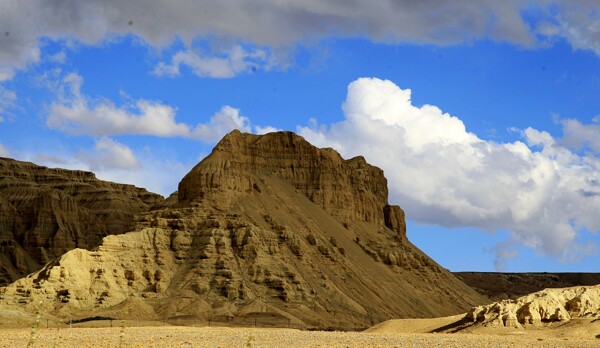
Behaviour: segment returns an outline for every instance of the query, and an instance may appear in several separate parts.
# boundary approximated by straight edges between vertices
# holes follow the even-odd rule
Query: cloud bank
[[[39,61],[43,38],[54,40],[71,40],[87,45],[93,45],[123,35],[132,34],[152,46],[162,48],[180,39],[187,48],[193,48],[195,40],[213,38],[230,52],[223,57],[208,57],[186,50],[175,53],[169,62],[158,66],[156,73],[176,76],[181,65],[189,66],[199,76],[226,77],[246,69],[253,64],[265,65],[259,49],[253,52],[241,52],[238,45],[239,41],[263,47],[288,47],[293,44],[312,42],[331,37],[361,37],[377,42],[431,44],[446,45],[482,39],[490,39],[528,46],[551,43],[557,39],[565,39],[576,49],[588,49],[600,54],[599,3],[587,0],[539,0],[475,1],[461,0],[452,2],[375,0],[371,1],[265,0],[233,1],[208,0],[204,1],[184,0],[161,1],[155,0],[120,1],[116,0],[90,0],[86,1],[62,0],[51,1],[39,0],[4,0],[0,5],[0,81],[8,79],[18,69]]]
[[[593,155],[579,155],[546,132],[529,128],[522,131],[523,141],[500,143],[481,139],[466,130],[462,121],[432,105],[414,106],[411,101],[411,90],[400,88],[390,81],[373,78],[363,78],[350,83],[343,107],[345,118],[342,122],[329,125],[318,125],[316,121],[309,127],[299,127],[298,132],[316,145],[335,147],[346,157],[364,155],[370,162],[384,169],[390,188],[390,200],[401,205],[413,220],[450,227],[471,226],[489,231],[508,230],[512,239],[496,250],[497,266],[501,269],[504,259],[515,255],[508,247],[513,243],[521,244],[562,260],[569,260],[593,251],[594,246],[577,244],[576,239],[579,234],[600,231],[600,218],[595,209],[600,203],[600,158]],[[596,141],[600,133],[594,133]]]

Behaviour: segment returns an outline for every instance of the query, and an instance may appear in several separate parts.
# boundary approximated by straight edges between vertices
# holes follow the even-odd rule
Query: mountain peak
[[[381,225],[388,221],[399,221],[387,226],[395,228],[399,234],[404,235],[404,216],[400,208],[388,209],[388,197],[387,182],[382,170],[367,163],[361,155],[345,161],[335,150],[328,148],[323,149],[315,147],[302,137],[292,132],[275,132],[262,135],[249,134],[234,130],[223,138],[215,147],[212,153],[190,171],[179,184],[179,202],[205,202],[220,210],[226,209],[238,199],[245,195],[255,194],[260,190],[261,182],[273,177],[287,181],[307,197],[345,225],[349,225],[358,222],[370,222]]]

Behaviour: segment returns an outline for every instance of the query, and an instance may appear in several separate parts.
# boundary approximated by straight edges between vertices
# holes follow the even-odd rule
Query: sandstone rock
[[[301,137],[291,132],[272,133],[261,136],[232,131],[220,141],[209,156],[195,167],[184,177],[179,186],[179,202],[204,202],[224,210],[239,197],[256,190],[260,185],[258,176],[266,174],[276,176],[289,183],[338,220],[347,224],[358,221],[383,225],[388,193],[386,180],[381,169],[367,164],[364,158],[359,156],[345,161],[335,150],[316,148]],[[394,223],[400,232],[404,219],[398,207],[390,210],[390,223]]]
[[[484,306],[474,307],[464,318],[478,325],[489,326],[494,326],[501,322],[504,327],[520,328],[524,325],[531,325],[538,326],[545,323],[558,322],[566,322],[574,318],[600,319],[600,285],[595,286],[577,287],[558,289],[547,289],[513,300],[505,300]]]
[[[110,234],[123,233],[133,228],[133,216],[147,210],[162,201],[162,197],[131,185],[116,184],[96,179],[93,173],[60,169],[52,169],[29,163],[4,158],[0,158],[0,248],[2,252],[0,259],[0,285],[5,284],[39,268],[44,264],[74,248],[91,248],[97,246],[103,237]]]
[[[395,205],[386,205],[384,208],[384,217],[385,225],[392,230],[398,233],[398,234],[402,239],[406,239],[406,228],[405,215],[403,210],[399,206]]]

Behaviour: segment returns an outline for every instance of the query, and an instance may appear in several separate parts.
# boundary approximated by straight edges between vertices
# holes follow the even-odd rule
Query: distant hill
[[[486,272],[454,272],[453,274],[476,291],[494,301],[499,301],[505,299],[514,299],[548,288],[563,288],[577,286],[590,286],[600,284],[600,273],[508,273]]]

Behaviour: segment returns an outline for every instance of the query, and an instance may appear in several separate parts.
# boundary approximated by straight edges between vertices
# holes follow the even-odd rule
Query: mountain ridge
[[[0,249],[2,253],[0,257],[0,285],[13,281],[20,277],[37,270],[43,265],[69,250],[77,247],[90,248],[97,246],[103,237],[110,234],[117,234],[125,232],[133,227],[133,216],[163,201],[163,197],[132,185],[114,183],[97,179],[94,173],[78,170],[70,170],[40,166],[30,162],[23,162],[7,158],[0,158]]]

